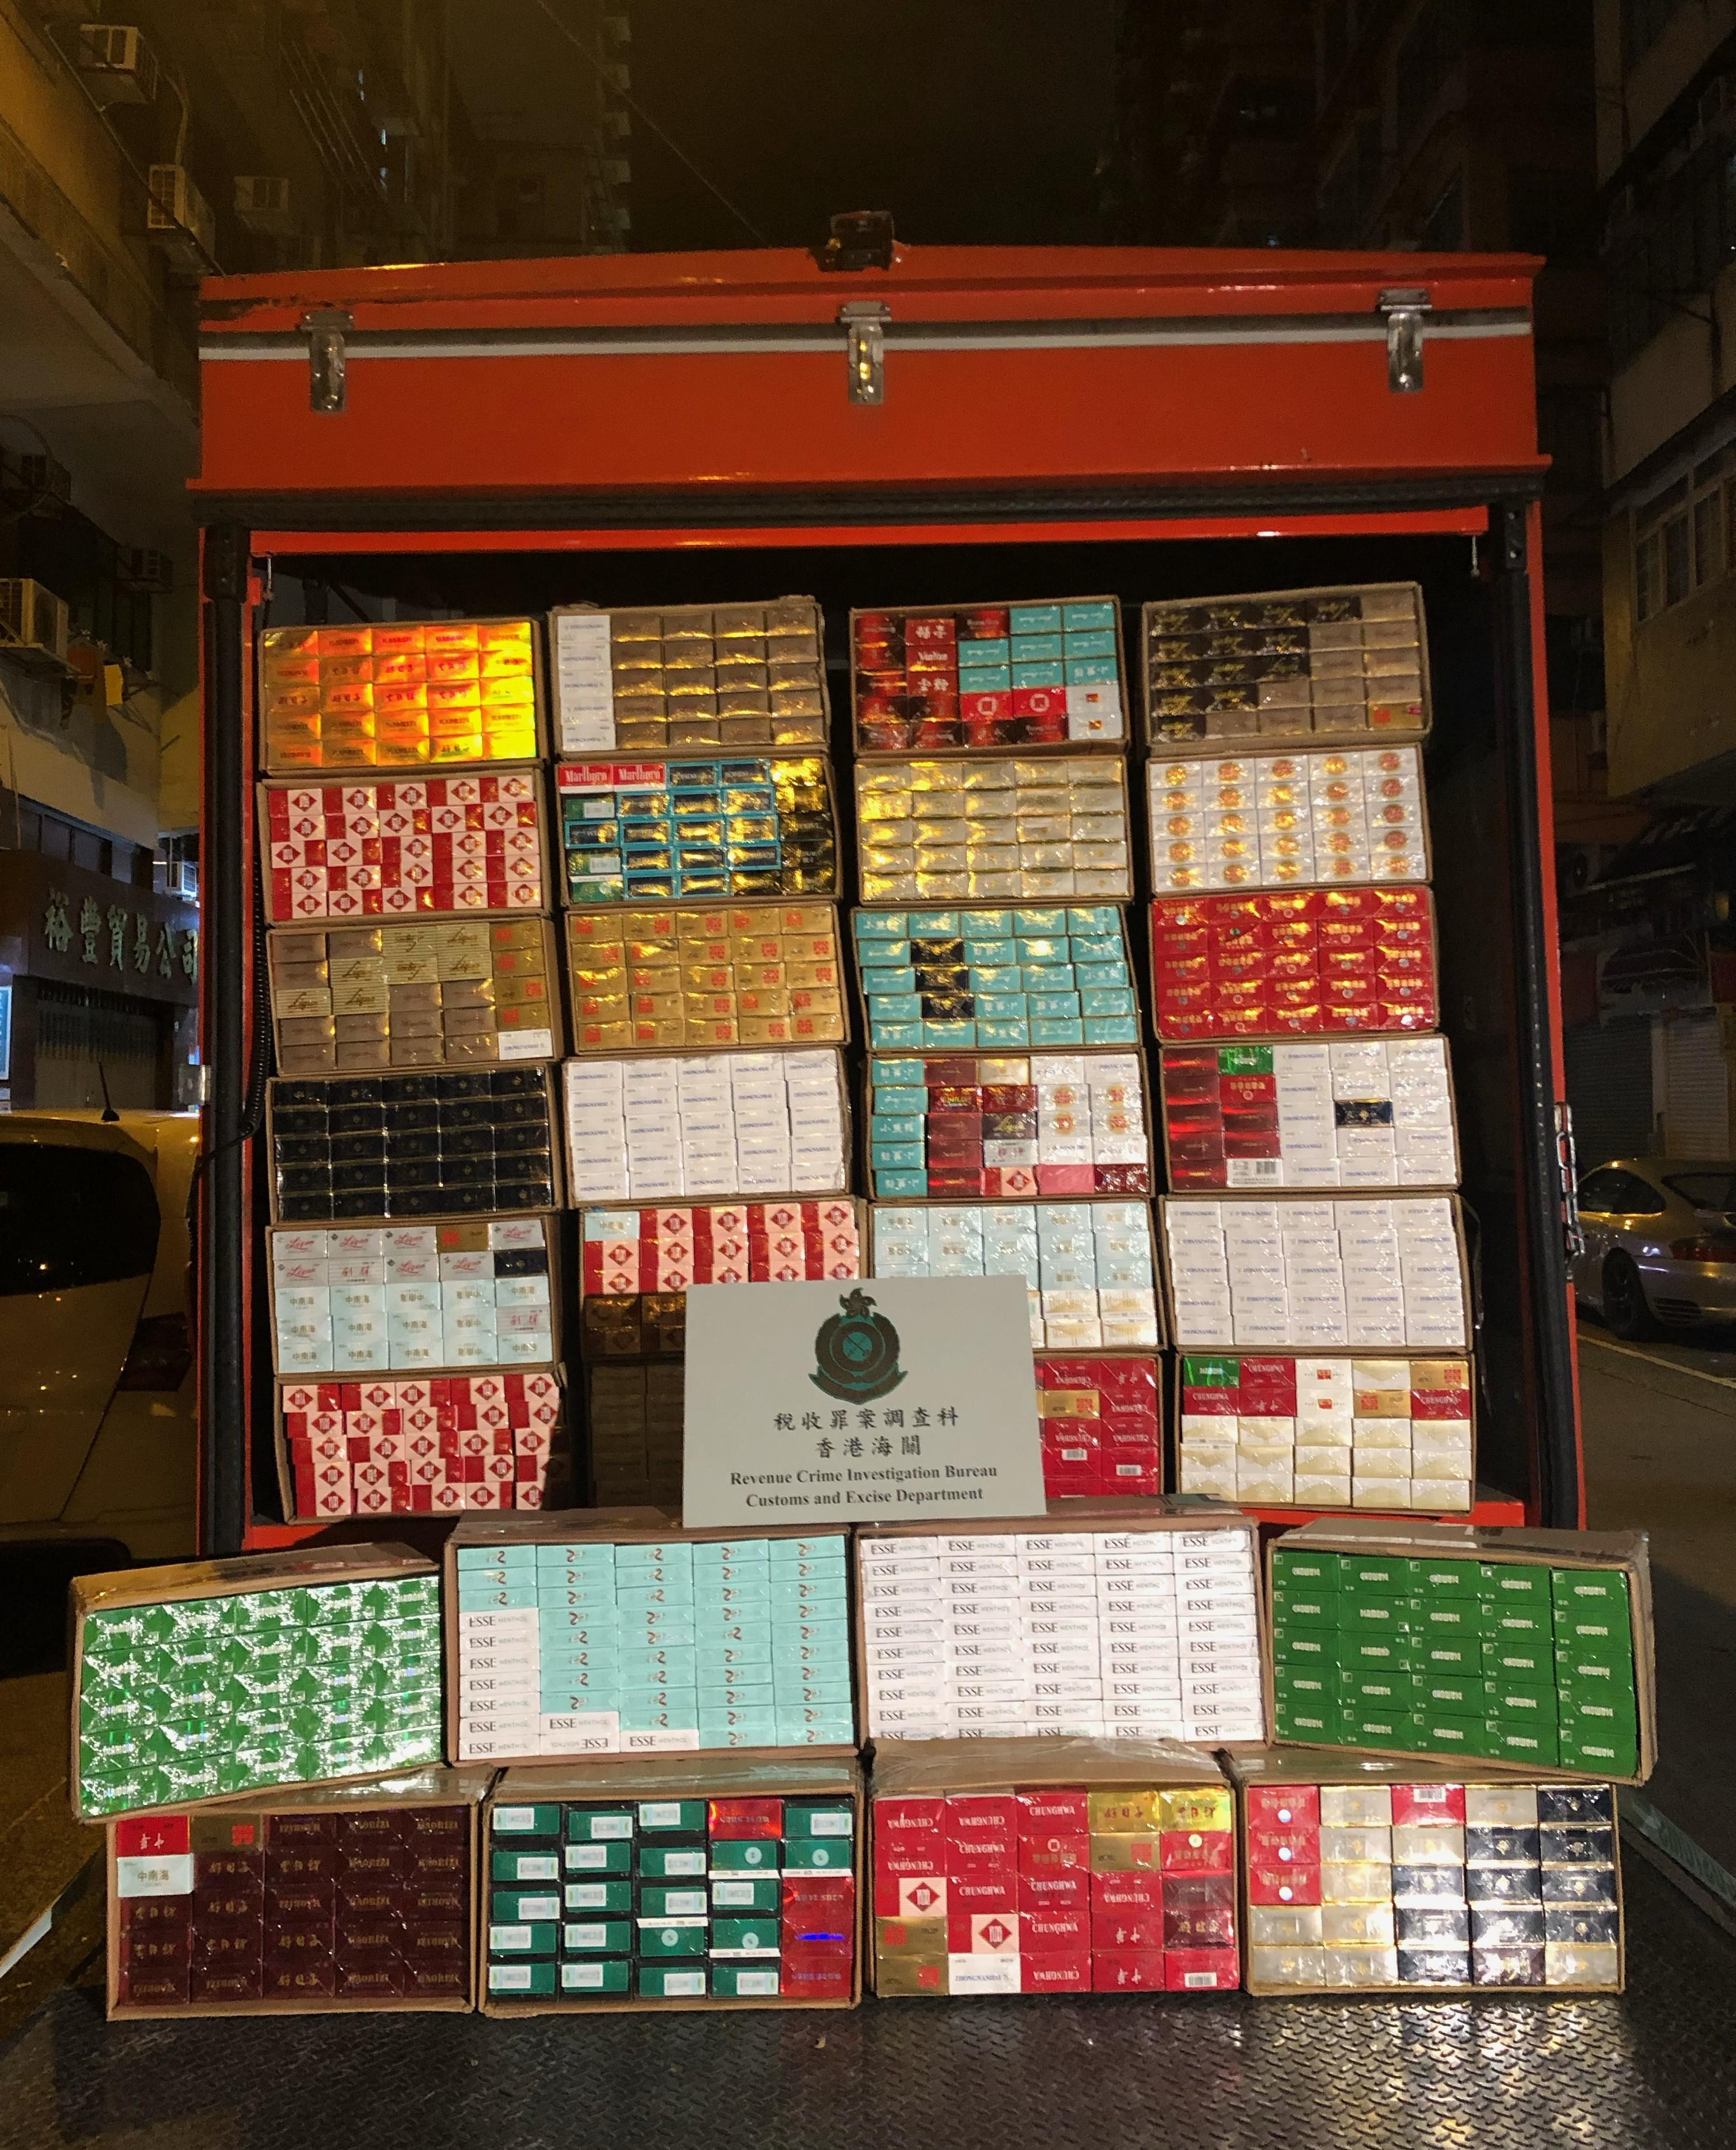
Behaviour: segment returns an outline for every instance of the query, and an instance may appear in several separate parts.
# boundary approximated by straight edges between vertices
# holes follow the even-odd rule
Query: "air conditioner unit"
[[[631,43],[632,33],[630,18],[625,15],[611,14],[601,17],[601,26],[604,35],[616,44],[624,45]]]
[[[214,220],[211,209],[184,165],[153,163],[148,169],[149,199],[146,227],[148,241],[165,255],[172,274],[197,279],[211,272],[214,260]]]
[[[632,169],[630,162],[624,159],[604,159],[601,167],[602,175],[606,182],[614,187],[626,186],[632,182]]]
[[[234,206],[237,220],[247,229],[258,234],[281,236],[293,236],[297,228],[291,204],[291,183],[287,176],[256,174],[235,177]]]
[[[143,548],[123,548],[118,555],[117,579],[126,590],[143,593],[165,594],[174,590],[174,569],[171,557],[161,551]]]
[[[157,58],[138,26],[85,22],[80,23],[78,58],[79,70],[95,101],[104,108],[125,103],[146,106],[155,102],[159,85]]]
[[[63,664],[66,663],[68,641],[68,612],[65,602],[31,578],[0,578],[0,651],[20,651],[53,657]]]

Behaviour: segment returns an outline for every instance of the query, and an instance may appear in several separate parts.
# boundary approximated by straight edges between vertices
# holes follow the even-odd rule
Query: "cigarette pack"
[[[555,1209],[558,1201],[551,1072],[545,1065],[350,1076],[335,1079],[278,1078],[268,1088],[268,1133],[271,1146],[273,1214],[277,1222],[307,1225],[528,1214]]]
[[[1045,1489],[1050,1500],[1064,1496],[1155,1497],[1163,1491],[1163,1442],[1157,1364],[1153,1357],[1118,1355],[1070,1358],[1043,1355],[1034,1360]]]
[[[1422,590],[1412,583],[1317,589],[1148,603],[1143,618],[1149,736],[1154,747],[1165,751],[1270,738],[1303,740],[1421,737],[1430,722],[1429,677]]]
[[[1459,1163],[1446,1043],[1440,1037],[1415,1036],[1253,1044],[1169,1046],[1160,1062],[1169,1184],[1175,1189],[1275,1190],[1322,1188],[1451,1188],[1457,1184]]]
[[[547,908],[547,859],[540,778],[535,770],[502,770],[395,780],[335,780],[327,785],[266,785],[259,790],[267,923],[310,927],[322,923],[532,913]]]
[[[1023,1275],[1027,1282],[1033,1348],[1064,1350],[1155,1348],[1161,1340],[1151,1256],[1149,1208],[1140,1201],[1076,1203],[872,1204],[873,1274],[878,1275]]]
[[[862,896],[869,904],[1130,900],[1132,895],[1132,858],[1124,765],[1119,757],[1082,755],[1056,759],[984,755],[959,760],[864,760],[857,770],[857,816]]]
[[[828,763],[819,755],[682,761],[562,761],[556,774],[566,900],[576,906],[759,896],[836,896],[838,891],[836,815]]]
[[[547,1366],[557,1358],[552,1223],[547,1217],[527,1216],[374,1227],[279,1227],[268,1234],[275,1365],[280,1377],[312,1378],[415,1370],[426,1375],[463,1367]]]
[[[758,901],[571,911],[566,916],[566,935],[575,1051],[585,1055],[626,1050],[837,1043],[847,1038],[836,912],[827,902]]]
[[[91,1821],[144,1809],[192,1805],[279,1785],[381,1775],[439,1762],[441,1735],[439,1571],[405,1547],[355,1544],[74,1577],[72,1587],[72,1806],[77,1819]]]
[[[541,1508],[550,1505],[551,1480],[568,1458],[559,1375],[552,1365],[478,1375],[436,1375],[423,1378],[280,1382],[278,1387],[279,1473],[289,1518],[325,1521],[355,1515],[454,1515],[467,1508]]]
[[[1359,1352],[1463,1352],[1471,1336],[1467,1257],[1457,1197],[1415,1195],[1352,1197],[1340,1194],[1315,1199],[1292,1194],[1269,1202],[1252,1195],[1170,1196],[1160,1204],[1162,1242],[1171,1323],[1175,1342],[1185,1350],[1350,1348]]]
[[[1255,893],[1159,896],[1151,906],[1151,949],[1156,1030],[1165,1040],[1260,1039],[1363,1032],[1426,1032],[1439,1021],[1433,897],[1425,886],[1291,888]]]
[[[361,1784],[283,1792],[113,1820],[108,1826],[108,2013],[110,2020],[152,2016],[474,2010],[477,1998],[477,1815],[492,1773],[432,1768]]]
[[[853,1279],[863,1274],[863,1205],[842,1196],[822,1200],[584,1212],[581,1221],[580,1352],[586,1360],[680,1358],[684,1352],[686,1292],[693,1284],[810,1281]]]
[[[553,1058],[563,1035],[552,926],[541,917],[272,931],[267,941],[279,1072],[299,1077],[409,1067],[472,1066]]]
[[[449,1540],[445,1556],[449,1728],[456,1759],[511,1764],[571,1754],[649,1754],[698,1749],[854,1747],[855,1739],[845,1532],[768,1529],[749,1534],[681,1530],[652,1512],[576,1512],[529,1517],[466,1516]]]
[[[1301,1746],[1225,1755],[1239,1801],[1247,1989],[1261,1995],[1516,1989],[1557,1992],[1621,1991],[1625,1973],[1616,1790],[1608,1782],[1564,1783],[1413,1760],[1349,1760]]]
[[[1158,893],[1422,881],[1428,878],[1429,860],[1419,750],[1412,745],[1219,755],[1200,760],[1154,759],[1147,767],[1154,884]]]
[[[860,1997],[859,1922],[863,1784],[853,1757],[662,1754],[506,1772],[484,1811],[487,1855],[484,2013],[505,2015],[662,2008],[853,2006]]]
[[[1197,1751],[1152,1736],[1110,1741],[1086,1738],[883,1740],[876,1749],[871,1814],[875,1991],[885,1997],[1141,1991],[1188,1993],[1233,1990],[1240,1981],[1233,1797],[1215,1764]]]
[[[1143,1075],[1137,1052],[1098,1051],[999,1056],[873,1057],[868,1065],[868,1143],[869,1191],[884,1199],[969,1198],[1028,1199],[1042,1196],[1150,1194],[1150,1167]]]
[[[1175,1411],[1177,1490],[1269,1507],[1345,1508],[1356,1505],[1440,1514],[1470,1512],[1475,1487],[1474,1380],[1466,1357],[1365,1359],[1267,1353],[1184,1354],[1179,1362]]]
[[[1648,1562],[1643,1533],[1482,1528],[1369,1518],[1321,1520],[1281,1536],[1269,1548],[1274,1719],[1278,1737],[1371,1752],[1470,1757],[1522,1769],[1640,1784],[1650,1775],[1656,1757],[1655,1683]]]
[[[867,1736],[871,1739],[930,1739],[1066,1734],[1090,1738],[1158,1737],[1201,1743],[1263,1736],[1255,1526],[1241,1517],[1197,1502],[1065,1500],[1046,1519],[953,1527],[923,1522],[860,1529],[856,1542]]]
[[[1128,699],[1122,670],[1119,602],[1107,598],[861,610],[851,614],[852,676],[857,745],[860,755],[1017,748],[1024,754],[1094,744],[1125,749]]]
[[[571,1061],[563,1071],[568,1180],[574,1204],[679,1200],[684,1197],[833,1194],[848,1184],[848,1116],[842,1057],[833,1047]]]
[[[564,755],[633,754],[718,755],[719,749],[825,746],[829,724],[820,609],[812,598],[793,597],[760,604],[606,612],[586,607],[557,608],[550,614],[554,734],[558,752]]]
[[[1122,911],[1113,905],[855,911],[853,917],[854,946],[871,1051],[1027,1049],[1031,1047],[1138,1046],[1140,1031]]]
[[[261,767],[296,776],[397,768],[415,770],[466,764],[534,761],[540,753],[540,636],[529,619],[400,621],[265,629],[259,636],[258,694],[261,723]]]

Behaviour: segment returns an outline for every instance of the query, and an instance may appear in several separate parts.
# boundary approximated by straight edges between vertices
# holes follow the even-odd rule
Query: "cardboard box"
[[[858,1527],[856,1536],[857,1634],[864,1737],[877,1741],[1075,1734],[1095,1739],[1116,1724],[1130,1738],[1186,1738],[1196,1745],[1253,1737],[1269,1721],[1259,1657],[1257,1527],[1251,1520],[1210,1501],[1068,1499],[1053,1504],[1046,1517],[969,1523],[938,1519]]]
[[[1145,1203],[1132,1199],[1000,1204],[938,1202],[877,1203],[870,1207],[871,1274],[883,1276],[1023,1274],[1027,1278],[1033,1350],[1058,1351],[1154,1349],[1164,1340],[1160,1299],[1146,1248],[1149,1209]],[[1039,1281],[1028,1283],[1034,1266]]]
[[[523,1830],[499,1828],[502,1814],[534,1825],[539,1843],[561,1860],[561,1895],[576,1878],[566,1855],[580,1850],[642,1868],[647,1808],[660,1824],[649,1835],[677,1839],[697,1864],[692,1877],[653,1884],[661,1917],[670,1893],[691,1886],[712,1899],[703,1914],[675,1913],[662,1931],[639,1916],[586,1932],[566,1910],[553,1930],[552,1976],[538,1982],[523,1962],[519,1997],[495,1989],[485,1967],[481,2006],[486,2015],[740,2008],[840,2008],[857,2006],[862,1989],[863,1779],[853,1756],[663,1755],[507,1770],[497,1781],[482,1820],[489,1857],[478,1863],[485,1890],[496,1846],[526,1840]],[[579,1804],[619,1808],[620,1834],[593,1845],[572,1843],[564,1819]],[[853,1822],[848,1846],[835,1834],[798,1841],[788,1835],[792,1818],[833,1819],[847,1808]],[[769,1913],[742,1905],[743,1895],[763,1896],[752,1875],[777,1875],[782,1902]],[[561,1990],[561,1967],[630,1964],[624,1976],[592,1967],[590,1990]],[[791,1914],[822,1918],[825,1936],[798,1942],[790,1930]],[[478,1905],[485,1966],[513,1959],[491,1956],[487,1900]],[[656,1994],[640,1983],[653,1961],[687,1977],[655,1976]],[[659,1946],[623,1957],[618,1942],[656,1937]],[[820,1997],[805,1998],[793,1984],[805,1967]],[[719,1865],[723,1845],[755,1858]],[[798,1894],[813,1909],[803,1913],[793,1900]],[[698,1828],[683,1829],[693,1809]],[[739,1812],[719,1814],[723,1802]]]
[[[1166,1196],[1158,1205],[1170,1335],[1186,1351],[1351,1351],[1359,1355],[1463,1353],[1472,1341],[1472,1318],[1462,1206],[1457,1195],[1338,1193]]]
[[[1439,1022],[1438,960],[1433,895],[1425,886],[1406,885],[1159,896],[1150,907],[1154,1026],[1160,1040],[1276,1040],[1285,1037],[1434,1032]]]
[[[858,759],[908,753],[974,755],[1011,747],[1026,756],[1095,749],[1125,754],[1130,739],[1131,702],[1122,662],[1120,602],[1114,597],[856,609],[851,614],[852,700]]]
[[[1389,1480],[1382,1504],[1389,1510],[1440,1513],[1468,1512],[1475,1499],[1476,1379],[1470,1355],[1246,1352],[1178,1354],[1173,1373],[1174,1482],[1178,1490],[1270,1508],[1335,1509],[1350,1507],[1353,1483],[1371,1473]]]
[[[258,796],[267,925],[303,926],[532,915],[550,909],[550,848],[540,775],[536,769],[484,769],[385,779],[373,776],[261,785]],[[425,815],[431,825],[425,832],[415,825]]]
[[[536,621],[521,619],[400,621],[263,629],[257,643],[260,767],[274,774],[342,782],[358,773],[395,768],[421,775],[451,765],[533,763],[546,752],[541,636]]]
[[[1161,1496],[1164,1484],[1164,1449],[1160,1386],[1157,1359],[1137,1355],[1042,1354],[1034,1360],[1046,1496],[1052,1501],[1066,1496],[1146,1498]]]
[[[1404,744],[1286,749],[1258,739],[1205,759],[1154,755],[1147,770],[1154,890],[1160,894],[1425,882],[1430,877],[1431,863],[1420,749]]]
[[[873,1052],[1023,1052],[1033,1047],[1074,1049],[1094,1046],[1137,1048],[1142,1037],[1123,911],[1117,904],[1073,901],[1049,904],[993,903],[855,910],[851,935],[867,1039]]]
[[[657,1056],[652,1065],[638,1054],[571,1061],[563,1072],[563,1098],[568,1183],[572,1206],[707,1204],[833,1196],[848,1189],[851,1138],[848,1098],[842,1053],[834,1047],[777,1047]]]
[[[270,1207],[274,1223],[310,1226],[420,1224],[495,1215],[531,1216],[561,1206],[562,1192],[554,1122],[554,1072],[547,1065],[274,1080],[267,1087],[267,1137],[271,1147]]]
[[[564,1042],[557,960],[551,922],[541,917],[274,929],[268,935],[268,960],[279,1072],[291,1076],[370,1072],[402,1067],[490,1066],[557,1057]]]
[[[1647,1534],[1485,1527],[1369,1517],[1321,1519],[1273,1539],[1267,1550],[1271,1647],[1267,1654],[1274,1725],[1286,1730],[1281,1688],[1300,1654],[1291,1638],[1302,1627],[1322,1638],[1307,1657],[1326,1673],[1346,1659],[1342,1563],[1356,1564],[1348,1592],[1361,1663],[1384,1658],[1401,1676],[1416,1656],[1407,1638],[1421,1636],[1431,1677],[1484,1680],[1485,1688],[1446,1698],[1398,1695],[1391,1707],[1338,1721],[1346,1737],[1310,1736],[1310,1744],[1432,1757],[1452,1750],[1547,1781],[1566,1776],[1641,1784],[1656,1763],[1656,1678]],[[1307,1571],[1319,1567],[1318,1602],[1293,1600],[1292,1586],[1311,1591]],[[1557,1730],[1564,1718],[1579,1727],[1572,1762]],[[1404,1591],[1379,1584],[1378,1576],[1403,1562]],[[1391,1736],[1398,1715],[1416,1746]],[[1481,1571],[1472,1593],[1466,1573]]]
[[[478,1999],[477,1816],[494,1773],[435,1767],[364,1784],[284,1791],[110,1822],[107,1829],[107,2012],[108,2019],[360,2012],[472,2012]],[[274,1865],[274,1855],[291,1865],[311,1851],[314,1867],[335,1862],[335,1881],[300,1890]],[[133,1951],[162,1956],[159,1998],[134,1998]],[[317,1901],[323,1885],[331,1890],[322,1922]],[[219,1997],[203,1997],[207,1977]],[[296,1832],[279,1841],[281,1823]],[[274,1941],[297,1945],[289,1956]]]
[[[1198,1750],[1160,1739],[1062,1739],[882,1741],[876,1747],[870,1813],[875,1992],[885,1997],[1151,1990],[1184,1992],[1230,1990],[1240,1983],[1233,1800],[1220,1769]]]
[[[73,1815],[86,1822],[163,1806],[194,1807],[280,1785],[379,1776],[439,1762],[440,1749],[438,1569],[403,1546],[342,1545],[73,1577],[70,1589],[71,1743],[68,1780]],[[380,1705],[366,1700],[347,1740],[317,1742],[314,1733],[338,1729],[329,1698],[292,1706],[313,1711],[314,1724],[265,1735],[236,1721],[234,1701],[206,1693],[212,1637],[230,1648],[256,1704],[287,1692],[291,1669],[317,1668],[320,1634],[363,1624],[390,1638],[390,1650],[367,1643],[367,1666],[380,1673]],[[172,1717],[142,1692],[148,1683],[176,1688],[189,1698],[184,1717]],[[177,1761],[172,1771],[140,1745],[187,1755],[215,1754],[210,1766]],[[301,1765],[310,1749],[314,1765],[333,1764],[310,1776]],[[248,1741],[254,1757],[244,1767],[234,1758]]]
[[[554,1220],[535,1214],[391,1226],[279,1226],[267,1233],[274,1364],[279,1380],[340,1380],[551,1366],[561,1355],[557,1311],[561,1296]]]
[[[681,1358],[684,1351],[686,1292],[690,1284],[797,1281],[854,1279],[865,1274],[866,1207],[846,1194],[824,1198],[583,1210],[581,1216],[578,1355],[585,1360]]]
[[[1169,1045],[1159,1060],[1167,1184],[1175,1192],[1456,1189],[1460,1177],[1455,1102],[1446,1041],[1436,1035],[1251,1043]]]
[[[1098,903],[1131,901],[1134,859],[1124,764],[1120,756],[1027,757],[1016,751],[946,759],[886,759],[860,761],[856,770],[856,822],[861,893],[867,904]]]
[[[652,1509],[466,1516],[449,1538],[444,1555],[448,1740],[455,1758],[506,1766],[606,1755],[854,1750],[858,1731],[851,1663],[848,1533],[843,1527],[687,1530]]]
[[[680,1507],[682,1482],[684,1363],[679,1360],[612,1362],[586,1366],[585,1484],[591,1501],[599,1507],[644,1504],[677,1512]]]
[[[1421,739],[1431,727],[1432,704],[1422,593],[1415,583],[1392,583],[1146,603],[1141,615],[1147,732],[1154,753],[1210,752],[1266,741],[1366,743],[1371,739]]]
[[[842,1043],[848,1038],[836,908],[822,898],[762,897],[569,909],[565,923],[574,1052],[580,1056],[679,1052],[691,1054],[742,1046],[763,1049]]]
[[[556,763],[556,798],[563,861],[561,898],[565,903],[700,901],[749,896],[839,896],[838,815],[830,765],[823,755],[723,755],[716,760],[564,760]]]
[[[559,754],[650,754],[663,759],[781,748],[826,749],[830,724],[820,608],[812,598],[788,597],[761,603],[605,611],[587,606],[556,608],[549,615],[553,741]]]
[[[1612,1785],[1575,1786],[1472,1766],[1462,1770],[1415,1757],[1401,1760],[1356,1759],[1300,1745],[1227,1750],[1222,1758],[1238,1797],[1245,1979],[1250,1993],[1277,1998],[1312,1993],[1485,1991],[1621,1992],[1625,1982],[1618,1797]],[[1548,1875],[1568,1870],[1550,1860],[1574,1850],[1597,1853],[1600,1864],[1585,1873],[1597,1904],[1553,1903]],[[1327,1863],[1320,1854],[1329,1839],[1372,1858]],[[1591,1945],[1547,1937],[1551,1929],[1600,1936]],[[1560,1806],[1572,1817],[1540,1825],[1537,1816]],[[1406,1932],[1435,1938],[1410,1944]],[[1607,1809],[1607,1820],[1583,1816]]]
[[[1131,1047],[989,1054],[873,1054],[866,1070],[862,1156],[866,1184],[871,1194],[884,1200],[1088,1199],[1092,1196],[1149,1196],[1152,1190],[1150,1097],[1140,1053]]]
[[[352,1515],[456,1515],[468,1509],[539,1509],[548,1506],[551,1478],[569,1458],[558,1366],[511,1367],[491,1373],[279,1382],[274,1393],[279,1481],[287,1519],[324,1522]]]

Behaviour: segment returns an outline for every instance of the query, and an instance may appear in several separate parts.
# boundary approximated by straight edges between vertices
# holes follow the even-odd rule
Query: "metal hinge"
[[[1567,1254],[1570,1260],[1578,1259],[1585,1252],[1585,1240],[1578,1209],[1577,1154],[1571,1105],[1558,1102],[1555,1108],[1557,1155],[1562,1204],[1562,1219]]]
[[[1429,290],[1421,287],[1401,287],[1381,291],[1377,306],[1386,320],[1387,368],[1389,390],[1396,393],[1419,393],[1424,386],[1424,316],[1432,310]]]
[[[853,403],[878,405],[884,401],[884,326],[891,319],[889,305],[877,300],[848,301],[839,308],[838,320],[846,330],[848,374],[848,398]]]
[[[309,407],[317,413],[335,414],[345,410],[347,396],[347,357],[345,337],[355,326],[350,312],[341,309],[314,309],[304,314],[299,325],[308,341],[309,373]]]

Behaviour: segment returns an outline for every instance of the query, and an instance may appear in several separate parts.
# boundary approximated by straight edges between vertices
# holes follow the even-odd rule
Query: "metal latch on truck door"
[[[1566,1251],[1570,1261],[1583,1256],[1587,1248],[1578,1207],[1577,1153],[1571,1105],[1557,1101],[1555,1110],[1557,1168],[1562,1202],[1562,1219]]]
[[[889,305],[877,300],[848,301],[839,308],[838,320],[846,331],[849,401],[861,404],[880,404],[884,399],[884,326],[891,320]]]
[[[341,309],[314,309],[304,315],[299,326],[308,340],[309,373],[309,406],[314,412],[331,414],[343,411],[347,396],[347,367],[346,336],[355,326],[350,312]]]
[[[1387,371],[1389,390],[1396,393],[1419,393],[1424,386],[1424,317],[1432,309],[1431,294],[1426,288],[1393,288],[1381,292],[1377,306],[1386,320]]]

